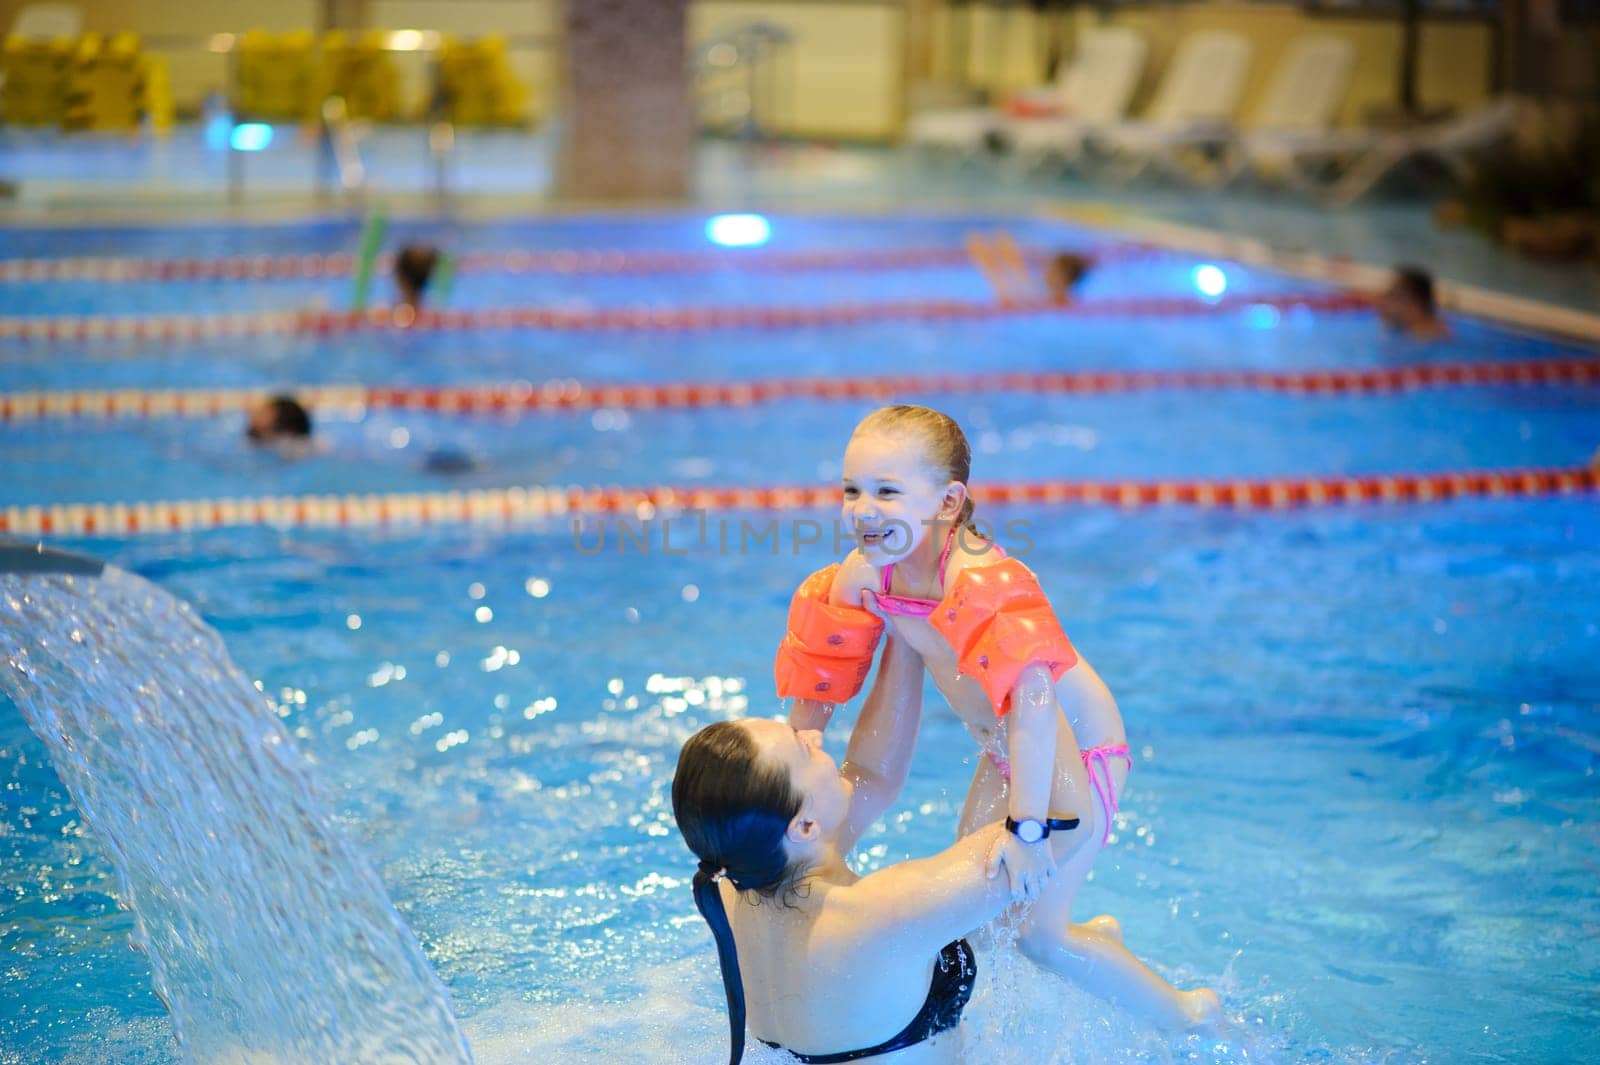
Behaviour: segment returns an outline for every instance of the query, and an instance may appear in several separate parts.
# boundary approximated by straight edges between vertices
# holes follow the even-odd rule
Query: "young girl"
[[[932,679],[984,751],[961,814],[960,836],[1004,818],[1008,832],[999,833],[985,860],[991,876],[1004,864],[1016,897],[1035,900],[1023,917],[1018,944],[1030,959],[1095,993],[1172,1028],[1211,1025],[1221,1018],[1218,997],[1208,989],[1180,993],[1123,947],[1119,925],[1107,915],[1075,926],[1070,913],[1079,887],[1106,840],[1131,763],[1120,714],[1104,682],[1073,650],[1032,572],[974,529],[968,488],[971,449],[956,422],[931,408],[901,405],[876,410],[856,427],[843,457],[843,517],[859,543],[846,559],[810,576],[796,593],[775,666],[779,697],[794,699],[789,722],[799,730],[824,728],[835,706],[854,696],[866,675],[884,622],[923,659]],[[1077,829],[1064,828],[1073,814],[1081,818]]]

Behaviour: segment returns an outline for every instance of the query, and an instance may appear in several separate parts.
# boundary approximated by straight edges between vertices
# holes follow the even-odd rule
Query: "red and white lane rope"
[[[571,310],[527,308],[416,312],[381,309],[360,312],[284,311],[206,315],[77,316],[0,316],[0,339],[45,342],[119,341],[126,342],[176,342],[276,335],[332,335],[371,331],[456,332],[501,329],[537,329],[562,331],[679,332],[725,329],[773,329],[853,325],[884,321],[946,322],[1037,315],[1084,317],[1172,317],[1220,315],[1260,307],[1328,312],[1360,311],[1371,306],[1370,297],[1352,293],[1314,293],[1204,299],[1173,297],[1099,299],[1063,305],[1039,301],[1006,304],[955,300],[912,300],[808,306],[718,306]]]
[[[624,515],[641,518],[672,511],[787,511],[837,506],[836,486],[778,487],[538,487],[456,492],[327,495],[13,507],[0,509],[0,534],[28,536],[112,537],[236,527],[313,528],[365,528],[512,524],[564,515]],[[1433,502],[1465,497],[1524,497],[1589,493],[1600,489],[1600,473],[1592,468],[1561,468],[1226,480],[1037,481],[973,486],[979,504],[1110,505],[1129,509],[1176,505],[1247,510],[1271,510],[1338,505]]]
[[[698,252],[591,250],[468,252],[458,256],[456,270],[467,273],[640,275],[705,272],[722,269],[756,272],[846,271],[851,272],[889,271],[966,265],[970,260],[966,250],[954,247],[793,251],[704,251]],[[0,283],[79,281],[107,282],[220,280],[233,281],[341,278],[354,274],[358,257],[346,252],[319,254],[290,254],[203,258],[146,259],[115,257],[0,259]],[[1098,264],[1174,254],[1150,244],[1114,243],[1078,252]],[[383,273],[392,268],[393,256],[382,255],[373,267]],[[1050,253],[1044,248],[1030,248],[1023,255],[1038,261]]]
[[[1535,360],[1505,363],[1449,363],[1396,367],[1294,371],[1220,370],[1083,371],[758,379],[732,382],[584,383],[573,380],[491,383],[463,386],[319,386],[293,390],[298,399],[315,409],[357,408],[410,410],[470,415],[499,415],[597,409],[693,409],[744,406],[795,399],[882,400],[904,395],[973,394],[1015,391],[1036,394],[1100,394],[1155,390],[1249,390],[1306,395],[1373,394],[1457,387],[1574,385],[1600,382],[1600,358]],[[246,410],[264,395],[259,389],[148,390],[119,389],[0,393],[0,422],[83,417],[125,419],[216,416]]]

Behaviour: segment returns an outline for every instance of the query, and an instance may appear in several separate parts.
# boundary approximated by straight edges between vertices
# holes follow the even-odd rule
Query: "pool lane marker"
[[[966,251],[958,247],[798,251],[694,252],[568,249],[465,253],[458,258],[457,270],[469,273],[599,275],[650,275],[705,272],[728,269],[744,272],[887,271],[966,266],[970,261]],[[363,263],[359,256],[338,252],[201,258],[144,259],[111,257],[0,259],[0,283],[87,281],[104,283],[127,282],[242,281],[349,278]],[[1077,251],[1099,264],[1171,256],[1175,253],[1149,243],[1114,242]],[[391,254],[373,258],[374,273],[388,273],[394,264]],[[1025,258],[1041,262],[1051,251],[1044,248],[1023,249]]]
[[[884,400],[907,395],[1017,393],[1090,395],[1157,390],[1249,390],[1298,395],[1380,394],[1453,387],[1578,385],[1600,382],[1600,358],[1534,360],[1504,363],[1446,363],[1393,367],[1293,371],[1205,370],[998,372],[974,374],[918,374],[832,378],[774,378],[722,382],[586,383],[560,378],[537,385],[524,381],[458,386],[317,386],[290,390],[311,408],[422,411],[466,415],[507,415],[602,409],[704,409],[746,406],[788,400]],[[0,423],[56,418],[144,419],[170,417],[212,417],[244,411],[266,394],[258,389],[145,390],[143,389],[0,392]]]
[[[1032,316],[1162,318],[1227,315],[1260,308],[1328,313],[1364,311],[1372,306],[1370,297],[1355,292],[1316,293],[1226,297],[1213,300],[1185,297],[1143,297],[1095,299],[1062,305],[1043,300],[1008,303],[955,300],[909,300],[820,305],[667,307],[628,307],[587,310],[522,307],[464,310],[373,309],[362,311],[297,310],[206,315],[0,316],[0,339],[37,342],[188,342],[249,337],[297,335],[330,336],[364,332],[462,332],[499,329],[537,329],[557,331],[682,332],[722,329],[779,329],[851,325],[896,321],[953,322]]]
[[[838,506],[837,486],[808,485],[783,487],[537,487],[453,492],[321,495],[13,507],[0,510],[0,533],[14,536],[115,537],[249,527],[294,528],[402,528],[474,525],[506,526],[564,516],[623,515],[643,519],[665,512],[810,510]],[[1069,480],[1003,483],[973,486],[975,501],[985,505],[1107,505],[1129,510],[1160,506],[1276,511],[1325,506],[1439,502],[1466,497],[1515,498],[1592,493],[1600,487],[1600,470],[1571,467],[1260,479],[1075,481]]]

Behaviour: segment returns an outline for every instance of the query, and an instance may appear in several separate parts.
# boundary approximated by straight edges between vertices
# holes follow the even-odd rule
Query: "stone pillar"
[[[358,31],[368,27],[368,0],[322,0],[322,31],[336,29],[348,31]]]
[[[558,149],[556,190],[563,199],[594,201],[681,200],[688,192],[694,129],[687,55],[688,0],[564,0],[565,86],[562,101],[562,141]]]

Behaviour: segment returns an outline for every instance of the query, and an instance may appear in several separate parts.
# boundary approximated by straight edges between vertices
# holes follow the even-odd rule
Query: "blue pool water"
[[[1600,510],[1580,497],[1272,513],[1012,507],[990,512],[1019,530],[1072,638],[1119,695],[1137,761],[1115,837],[1083,895],[1082,914],[1117,913],[1133,947],[1177,981],[1216,983],[1244,1034],[1229,1051],[1165,1043],[1005,954],[985,959],[987,980],[966,1027],[972,1057],[1007,1061],[1564,1062],[1600,1057],[1600,787]],[[728,551],[681,518],[666,552],[658,523],[642,551],[554,522],[512,530],[323,533],[252,530],[76,543],[192,602],[279,710],[449,990],[479,1061],[712,1061],[726,1046],[710,938],[689,900],[690,860],[671,823],[666,787],[678,746],[696,728],[727,715],[776,712],[769,662],[789,592],[828,548],[795,549],[791,532],[739,549],[740,521],[763,530],[771,515],[728,513]],[[1269,326],[1242,316],[1181,322],[1060,319],[671,336],[520,333],[224,343],[171,350],[88,345],[0,350],[4,388],[597,379],[661,380],[1028,368],[1357,366],[1587,354],[1469,321],[1450,345],[1412,346],[1384,338],[1369,315],[1286,315]],[[830,481],[859,404],[800,401],[729,411],[592,413],[508,419],[329,412],[326,453],[294,464],[241,451],[238,418],[0,425],[0,504],[547,483],[801,483]],[[969,428],[976,479],[1210,477],[1583,463],[1600,439],[1595,388],[1563,387],[1313,398],[1234,391],[1072,397],[1001,394],[929,397]],[[104,857],[18,714],[0,706],[0,1062],[174,1062],[170,1033]],[[864,843],[864,868],[935,850],[949,840],[974,754],[952,715],[933,705],[902,802]],[[349,248],[350,227],[34,234],[6,254],[203,254]],[[878,276],[719,276],[717,300],[741,302],[982,295],[973,274],[910,271]],[[697,248],[698,219],[522,222],[478,235],[479,246]],[[796,247],[949,245],[974,221],[797,221],[776,231]],[[208,286],[46,287],[26,306],[0,285],[0,314],[187,308]],[[568,277],[563,297],[610,304],[701,298],[691,283]],[[1108,298],[1178,285],[1192,263],[1149,261],[1101,276]],[[215,289],[238,306],[286,306],[313,289],[273,283]],[[479,467],[454,479],[420,471],[419,456],[437,444],[471,451]],[[483,278],[483,303],[536,302],[539,279]],[[1251,291],[1304,290],[1287,279],[1241,273]],[[841,752],[849,714],[828,739]]]

